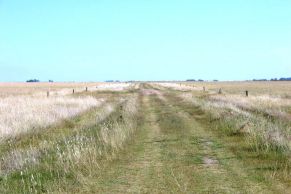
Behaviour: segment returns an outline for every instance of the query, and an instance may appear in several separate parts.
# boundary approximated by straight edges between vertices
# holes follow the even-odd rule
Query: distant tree
[[[253,79],[253,81],[269,81],[266,79]]]
[[[212,80],[215,82],[218,82],[218,80],[216,79]]]
[[[55,82],[53,80],[49,80],[49,82]]]
[[[39,80],[37,79],[31,79],[29,80],[25,81],[27,82],[39,82]]]
[[[203,82],[205,80],[201,79],[198,79],[199,82]]]
[[[195,82],[197,80],[193,79],[188,79],[185,81],[190,82]]]
[[[291,77],[287,78],[281,78],[278,80],[283,81],[291,81]]]

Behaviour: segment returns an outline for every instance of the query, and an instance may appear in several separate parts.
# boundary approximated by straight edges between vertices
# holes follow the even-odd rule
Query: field
[[[277,82],[156,82],[132,83],[0,83],[0,193],[291,193],[291,82]]]

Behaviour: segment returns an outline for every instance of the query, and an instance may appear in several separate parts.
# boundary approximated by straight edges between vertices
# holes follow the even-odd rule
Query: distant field
[[[0,83],[0,193],[291,193],[291,82],[152,82],[150,83]],[[250,95],[244,94],[247,89]]]
[[[129,84],[121,83],[45,83],[1,83],[0,88],[1,99],[0,106],[0,138],[3,138],[7,136],[14,136],[31,130],[31,128],[43,128],[58,122],[59,120],[72,117],[89,109],[94,106],[98,106],[106,100],[102,98],[97,99],[87,95],[82,97],[78,94],[88,91],[95,91],[99,90],[104,91],[108,90],[113,91],[117,90],[119,91],[129,87]],[[74,95],[73,96],[73,90],[74,88]]]
[[[61,82],[51,83],[47,82],[25,83],[17,83],[10,82],[12,83],[0,83],[0,97],[10,96],[14,95],[35,95],[46,96],[49,90],[50,94],[56,95],[60,95],[71,94],[73,89],[77,92],[81,92],[85,91],[87,86],[87,89],[92,91],[99,90],[121,90],[124,88],[129,86],[131,84],[123,83],[113,83],[91,82]]]
[[[46,94],[47,91],[50,91],[55,92],[60,91],[64,89],[82,88],[83,90],[87,85],[88,87],[92,86],[96,86],[102,83],[46,83],[20,83],[16,83],[10,82],[12,83],[0,83],[0,96],[2,97],[14,95],[31,95],[37,93],[42,93]]]
[[[248,90],[250,95],[263,95],[278,96],[282,97],[291,98],[291,82],[289,81],[248,81],[242,82],[244,81],[240,82],[203,82],[185,83],[185,85],[200,87],[206,86],[205,87],[206,89],[212,91],[218,91],[220,87],[224,93],[244,95],[246,90]]]

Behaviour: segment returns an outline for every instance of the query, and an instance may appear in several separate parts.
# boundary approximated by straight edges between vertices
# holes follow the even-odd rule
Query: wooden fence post
[[[88,91],[88,87],[86,87],[86,93]]]
[[[49,97],[49,91],[47,91],[47,97]]]
[[[246,97],[248,97],[248,90],[245,91]]]
[[[203,86],[203,90],[205,93],[206,88],[205,90],[205,86]]]
[[[222,89],[220,88],[218,92],[220,94],[222,94]]]
[[[74,95],[75,91],[73,88],[73,93]]]

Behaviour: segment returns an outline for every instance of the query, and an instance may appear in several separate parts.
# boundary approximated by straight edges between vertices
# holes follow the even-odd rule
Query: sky
[[[34,78],[44,81],[51,79],[55,81],[153,80],[178,80],[193,79],[244,80],[256,78],[291,77],[291,1],[287,0],[140,0],[53,0],[46,1],[31,0],[0,0],[0,81],[4,82],[17,81],[23,81]]]

